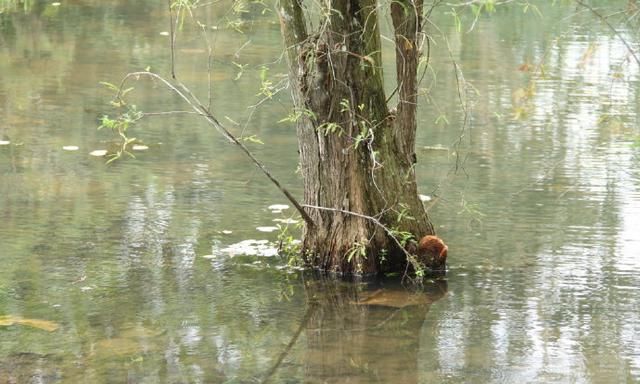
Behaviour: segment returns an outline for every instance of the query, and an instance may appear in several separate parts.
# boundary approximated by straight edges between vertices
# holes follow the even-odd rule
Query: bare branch
[[[169,17],[170,23],[170,44],[171,66],[171,75],[173,79],[176,79],[175,68],[175,28],[173,20],[172,4],[172,0],[168,0]]]
[[[284,350],[279,356],[275,363],[269,371],[261,382],[263,384],[269,382],[271,378],[275,373],[282,363],[284,359],[289,353],[304,329],[306,328],[313,314],[318,307],[318,303],[312,302],[308,308],[303,318],[300,323],[300,325],[290,341]]]
[[[244,144],[222,125],[216,117],[199,100],[186,86],[180,83],[177,87],[158,74],[147,71],[128,73],[123,79],[120,85],[120,91],[115,97],[122,102],[122,91],[128,81],[132,78],[138,78],[142,76],[146,76],[159,81],[185,101],[195,112],[201,115],[213,126],[230,141],[239,147],[263,173],[267,176],[295,207],[310,228],[315,226],[314,222],[288,190],[279,183],[266,168],[249,150]]]

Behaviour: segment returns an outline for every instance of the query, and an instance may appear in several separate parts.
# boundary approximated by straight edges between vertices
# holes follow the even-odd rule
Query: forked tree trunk
[[[306,208],[315,225],[306,225],[303,235],[303,248],[309,263],[323,270],[345,273],[376,273],[388,271],[403,271],[407,264],[406,256],[383,228],[371,220],[350,214],[346,211],[374,217],[405,239],[409,233],[415,238],[434,233],[433,227],[418,196],[414,172],[416,119],[418,49],[422,22],[422,0],[394,0],[391,9],[396,41],[398,104],[394,110],[389,109],[383,83],[380,35],[376,0],[328,0],[326,16],[320,20],[318,31],[309,34],[301,0],[280,0],[279,11],[282,32],[287,49],[294,106],[299,116],[297,123],[301,169],[304,182],[304,203],[310,206],[330,208],[334,210]]]

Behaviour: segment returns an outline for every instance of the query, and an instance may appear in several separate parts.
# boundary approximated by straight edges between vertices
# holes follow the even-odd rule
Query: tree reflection
[[[419,290],[408,289],[397,284],[350,284],[332,280],[317,280],[306,283],[307,292],[311,292],[307,311],[298,330],[283,353],[279,357],[263,382],[281,382],[288,375],[282,363],[287,353],[294,350],[294,344],[299,335],[305,335],[300,354],[294,361],[301,361],[306,382],[315,383],[356,383],[389,382],[418,383],[418,352],[420,348],[420,332],[431,304],[442,298],[447,292],[447,282],[443,280],[431,281]]]

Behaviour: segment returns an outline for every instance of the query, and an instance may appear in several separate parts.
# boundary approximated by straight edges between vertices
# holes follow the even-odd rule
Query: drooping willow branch
[[[298,202],[285,187],[283,187],[280,183],[237,137],[227,130],[213,114],[210,109],[211,101],[211,67],[212,53],[210,44],[207,44],[208,52],[208,74],[209,78],[208,97],[208,106],[205,106],[191,91],[188,87],[178,80],[175,57],[176,29],[178,14],[176,14],[176,22],[173,18],[175,4],[179,9],[181,6],[173,3],[173,0],[167,0],[168,4],[170,31],[171,76],[177,85],[173,84],[161,76],[152,72],[146,71],[130,73],[122,80],[117,97],[120,101],[122,98],[122,92],[127,81],[132,77],[148,76],[159,81],[185,101],[195,112],[201,116],[231,142],[239,147],[245,154],[269,179],[285,196],[297,210],[309,228],[313,228],[315,225],[313,221]],[[205,42],[209,41],[207,35],[203,31]],[[190,10],[188,6],[186,10]]]
[[[254,155],[249,150],[243,143],[222,125],[219,121],[184,84],[178,82],[178,85],[174,85],[163,77],[155,73],[146,71],[128,73],[121,82],[116,98],[123,103],[122,96],[122,90],[124,90],[127,83],[131,78],[139,78],[143,76],[151,78],[160,82],[186,102],[195,112],[201,116],[231,142],[239,147],[254,164],[267,176],[295,207],[298,211],[307,225],[311,228],[315,226],[314,222],[298,202],[285,187],[283,187],[280,183]]]

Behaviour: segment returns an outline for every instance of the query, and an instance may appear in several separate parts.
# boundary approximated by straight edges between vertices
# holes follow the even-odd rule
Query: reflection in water
[[[636,299],[640,285],[640,229],[639,72],[617,37],[571,7],[542,7],[543,19],[507,8],[478,20],[472,33],[458,34],[444,10],[432,14],[442,36],[434,32],[431,62],[434,76],[423,81],[431,96],[421,101],[417,170],[422,194],[430,196],[429,211],[451,250],[448,280],[432,282],[414,294],[389,284],[348,284],[316,280],[291,269],[277,256],[254,257],[221,251],[246,239],[261,244],[277,235],[254,230],[287,222],[291,211],[273,212],[267,208],[283,199],[231,145],[204,124],[178,115],[145,120],[131,132],[150,147],[134,159],[107,165],[89,152],[108,147],[113,137],[109,131],[95,129],[112,96],[98,82],[117,82],[123,73],[148,67],[163,73],[168,67],[165,5],[153,0],[100,2],[85,0],[60,3],[32,2],[32,10],[0,13],[0,217],[0,317],[11,320],[0,325],[0,382],[117,382],[298,382],[594,382],[634,382],[640,379],[640,302]],[[214,111],[243,125],[231,129],[261,138],[267,145],[251,148],[297,196],[297,148],[291,126],[276,123],[288,114],[286,95],[278,95],[250,112],[245,106],[256,104],[260,65],[280,57],[279,31],[271,15],[254,9],[240,17],[242,34],[230,27],[226,6],[204,8],[214,50],[213,85]],[[195,91],[204,93],[206,56],[192,30],[185,28],[178,62]],[[152,84],[139,83],[130,99],[143,111],[180,110],[185,107]],[[469,124],[458,147],[461,117],[451,54],[468,82]],[[52,331],[24,324],[56,324]],[[393,49],[386,45],[383,53],[391,65]],[[620,29],[631,42],[638,33]],[[61,148],[72,145],[80,148],[72,153]],[[246,69],[238,79],[238,64]]]
[[[420,332],[430,306],[446,294],[448,284],[443,280],[429,282],[419,291],[410,291],[400,286],[378,288],[370,287],[363,289],[359,286],[332,281],[313,281],[306,283],[306,290],[311,295],[306,313],[301,322],[301,326],[287,346],[287,351],[292,351],[297,339],[304,329],[304,339],[299,342],[298,355],[290,358],[289,366],[301,365],[308,383],[369,383],[374,382],[387,383],[391,382],[418,383],[418,352],[420,348]],[[284,352],[278,358],[263,382],[282,382],[293,375],[280,365],[285,357]]]

